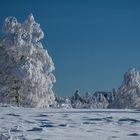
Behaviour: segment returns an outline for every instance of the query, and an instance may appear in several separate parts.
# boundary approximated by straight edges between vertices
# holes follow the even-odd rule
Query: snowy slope
[[[140,140],[140,112],[133,110],[98,110],[72,109],[68,110],[64,109],[49,109],[27,108],[3,107],[0,107],[0,132],[1,140],[114,140]]]

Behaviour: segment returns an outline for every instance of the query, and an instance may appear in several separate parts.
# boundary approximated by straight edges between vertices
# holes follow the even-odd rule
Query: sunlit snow
[[[4,107],[0,107],[0,132],[1,140],[114,140],[140,140],[140,111],[132,110],[106,110],[74,109],[68,109],[70,110],[62,109],[50,109],[30,108],[26,108]]]

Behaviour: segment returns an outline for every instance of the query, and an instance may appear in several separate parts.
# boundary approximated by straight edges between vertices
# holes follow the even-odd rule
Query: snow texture
[[[28,108],[6,107],[0,107],[0,114],[1,112],[0,119],[0,140],[140,140],[140,111],[134,110],[108,110],[78,109],[68,109],[70,110],[62,109],[50,109],[50,108],[46,110],[45,108],[40,109],[36,108]]]
[[[4,22],[3,31],[5,35],[0,41],[0,102],[14,105],[32,107],[47,107],[52,104],[55,98],[52,89],[54,81],[55,83],[55,78],[52,72],[55,68],[52,59],[49,55],[47,51],[43,47],[40,41],[44,36],[44,34],[39,25],[34,19],[33,15],[31,13],[25,22],[19,23],[15,17],[7,17]]]

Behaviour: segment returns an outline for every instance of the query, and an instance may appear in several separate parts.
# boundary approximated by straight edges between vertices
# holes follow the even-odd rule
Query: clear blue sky
[[[57,81],[54,86],[54,90],[57,95],[71,95],[76,89],[80,89],[81,92],[90,91],[92,92],[96,90],[112,90],[113,87],[119,87],[122,81],[123,73],[130,67],[134,67],[140,70],[140,0],[21,0],[0,0],[0,26],[2,26],[2,23],[5,17],[9,16],[13,16],[17,17],[20,22],[24,21],[28,14],[33,13],[35,17],[36,21],[40,23],[42,28],[46,35],[43,41],[44,46],[47,48],[49,53],[52,57],[54,61],[56,69],[54,73],[56,77]]]

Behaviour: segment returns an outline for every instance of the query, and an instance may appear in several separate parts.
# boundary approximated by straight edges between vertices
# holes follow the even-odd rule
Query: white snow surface
[[[8,107],[0,107],[0,140],[114,140],[140,140],[140,111],[136,110],[116,110],[82,109],[60,109],[30,108]]]

